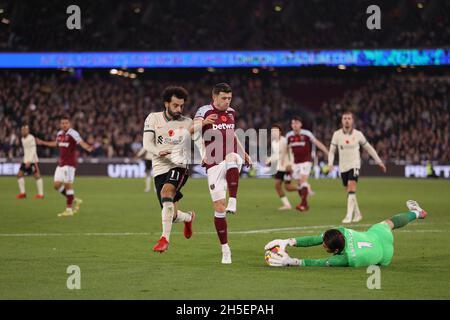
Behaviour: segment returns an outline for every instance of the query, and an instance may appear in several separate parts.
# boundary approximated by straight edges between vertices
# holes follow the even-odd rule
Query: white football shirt
[[[37,152],[35,137],[33,135],[29,134],[25,137],[21,137],[21,141],[23,148],[24,153],[23,160],[24,163],[38,163],[38,159]]]

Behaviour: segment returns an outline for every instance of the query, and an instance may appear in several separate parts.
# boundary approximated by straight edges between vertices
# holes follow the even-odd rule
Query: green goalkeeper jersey
[[[344,236],[345,240],[345,245],[344,250],[340,253],[324,259],[303,259],[300,264],[303,266],[359,267],[373,265],[387,265],[391,262],[393,254],[393,236],[389,226],[383,223],[379,223],[371,227],[365,232],[360,232],[350,229],[341,227],[337,228]],[[323,243],[322,235],[310,236],[296,238],[296,247],[305,247],[319,245]]]

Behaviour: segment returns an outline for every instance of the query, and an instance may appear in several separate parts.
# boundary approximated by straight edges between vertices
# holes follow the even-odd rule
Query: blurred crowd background
[[[0,0],[0,8],[4,10],[0,15],[0,51],[98,51],[145,50],[149,51],[174,50],[237,50],[321,48],[337,48],[426,47],[447,45],[450,37],[450,2],[445,0],[369,0],[267,0],[263,1],[241,0],[237,1],[227,0],[164,0],[146,1],[142,0],[124,1],[116,0],[76,1],[82,12],[82,30],[75,32],[66,29],[67,14],[66,9],[74,1],[62,0]],[[365,27],[368,16],[366,8],[376,3],[382,11],[382,30],[369,30]]]
[[[94,145],[95,150],[89,157],[132,157],[141,147],[143,123],[148,113],[162,109],[160,94],[166,85],[175,84],[184,86],[191,94],[184,113],[192,117],[198,107],[210,103],[212,85],[219,82],[228,82],[232,85],[234,97],[232,104],[238,112],[237,128],[267,128],[279,121],[288,131],[290,116],[299,115],[304,119],[304,127],[311,130],[323,142],[328,145],[333,132],[340,126],[340,113],[348,109],[354,111],[357,128],[362,130],[385,161],[417,163],[429,160],[449,163],[449,95],[450,71],[447,66],[440,68],[408,68],[348,68],[344,70],[323,67],[290,69],[256,69],[122,70],[136,74],[134,79],[110,74],[108,70],[0,70],[0,157],[13,158],[21,155],[20,126],[28,122],[33,134],[45,140],[54,140],[58,127],[57,117],[63,113],[71,115],[73,125],[87,142]],[[448,48],[450,44],[450,1],[442,0],[357,1],[351,0],[271,0],[263,1],[185,0],[125,1],[115,0],[77,1],[82,17],[82,29],[75,32],[66,28],[67,7],[74,3],[66,0],[0,0],[0,51],[26,52],[31,51],[149,51],[303,49],[338,48]],[[366,29],[367,7],[373,4],[379,5],[382,13],[382,30]],[[38,147],[40,157],[55,157],[58,150]],[[81,149],[80,156],[87,156]]]
[[[192,118],[198,107],[210,103],[212,84],[226,80],[233,86],[233,98],[232,105],[237,111],[237,127],[245,130],[251,128],[259,129],[266,128],[277,122],[282,123],[286,131],[289,130],[289,119],[296,114],[304,118],[304,127],[313,131],[317,137],[328,146],[334,130],[340,127],[340,116],[343,110],[352,110],[355,114],[355,127],[362,130],[385,161],[416,163],[428,160],[449,162],[449,113],[450,78],[448,73],[395,72],[341,72],[341,76],[319,71],[311,72],[314,76],[300,74],[296,69],[262,70],[257,74],[247,71],[238,70],[219,72],[175,72],[162,77],[143,74],[135,79],[114,76],[103,70],[85,72],[41,71],[3,71],[0,80],[0,157],[15,157],[21,155],[20,136],[20,125],[28,123],[33,134],[45,140],[54,140],[58,129],[58,116],[64,113],[71,115],[73,126],[87,142],[96,146],[90,157],[132,157],[141,147],[143,123],[148,113],[162,110],[163,104],[160,95],[164,87],[170,84],[183,85],[190,94],[184,113]],[[57,150],[39,146],[39,155],[43,157],[56,156]],[[80,149],[81,156],[86,156]]]

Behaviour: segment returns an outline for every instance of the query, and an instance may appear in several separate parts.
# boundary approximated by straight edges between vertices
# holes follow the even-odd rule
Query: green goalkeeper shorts
[[[379,264],[383,266],[386,266],[390,264],[392,260],[394,252],[394,239],[392,231],[389,225],[383,222],[374,225],[367,230],[367,233],[372,235],[380,245],[383,251],[383,256]]]

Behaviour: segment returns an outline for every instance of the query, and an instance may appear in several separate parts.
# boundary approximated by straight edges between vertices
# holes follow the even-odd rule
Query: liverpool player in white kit
[[[228,243],[226,213],[236,213],[237,209],[237,195],[240,172],[243,164],[251,166],[251,161],[249,156],[245,151],[235,135],[235,110],[230,107],[232,96],[232,89],[227,83],[220,83],[215,85],[212,91],[212,103],[199,108],[195,116],[193,129],[194,135],[194,140],[203,140],[205,147],[205,152],[203,152],[203,163],[207,170],[208,181],[208,185],[214,208],[214,222],[217,233],[222,249],[222,264],[231,264],[231,251]],[[226,204],[226,195],[227,189],[229,195],[228,204]]]
[[[283,133],[281,125],[277,124],[273,124],[271,130],[271,156],[266,160],[265,164],[269,166],[274,162],[277,170],[274,176],[275,182],[275,189],[283,205],[278,210],[290,210],[292,207],[286,195],[283,190],[283,181],[287,191],[295,191],[297,188],[291,184],[291,175],[287,172],[286,167],[290,165],[289,154],[287,144],[287,139],[281,134]]]
[[[373,147],[368,142],[362,132],[353,128],[353,114],[350,112],[344,112],[342,116],[342,128],[333,133],[328,160],[329,169],[333,167],[334,157],[337,149],[339,152],[339,169],[343,184],[347,192],[347,213],[342,223],[358,222],[362,220],[362,215],[360,211],[356,197],[356,188],[361,165],[360,148],[362,146],[376,162],[383,172],[386,172],[386,168],[382,161]]]
[[[34,136],[29,133],[29,129],[28,125],[23,125],[21,128],[21,134],[22,136],[21,141],[24,153],[23,160],[17,175],[19,188],[20,192],[15,198],[22,199],[26,198],[26,194],[25,183],[24,175],[29,175],[33,174],[36,180],[37,190],[38,191],[35,199],[44,199],[43,186],[43,181],[40,174],[38,163],[38,159],[36,147],[36,141]]]
[[[93,147],[83,141],[78,132],[71,128],[70,120],[68,116],[62,116],[60,119],[60,132],[59,130],[55,141],[43,141],[39,139],[36,139],[38,145],[43,145],[49,147],[58,147],[59,151],[59,161],[54,176],[54,188],[66,198],[66,210],[58,215],[60,217],[66,217],[71,216],[79,210],[82,200],[74,197],[74,192],[73,185],[75,176],[75,172],[77,163],[76,159],[77,155],[76,149],[78,144],[84,149],[89,152],[93,151]],[[75,208],[73,211],[72,206],[75,198]]]
[[[188,239],[193,235],[192,224],[195,217],[195,211],[185,212],[178,209],[178,203],[184,195],[180,191],[187,181],[189,175],[188,168],[189,160],[187,155],[191,150],[184,150],[188,146],[190,147],[191,138],[190,129],[192,125],[192,119],[182,115],[185,101],[187,100],[188,94],[184,88],[171,86],[165,89],[162,94],[164,105],[164,111],[150,113],[145,120],[143,138],[143,145],[146,151],[152,155],[155,186],[162,211],[162,235],[153,248],[154,251],[162,253],[168,249],[171,231],[173,223],[184,222],[184,236]]]

